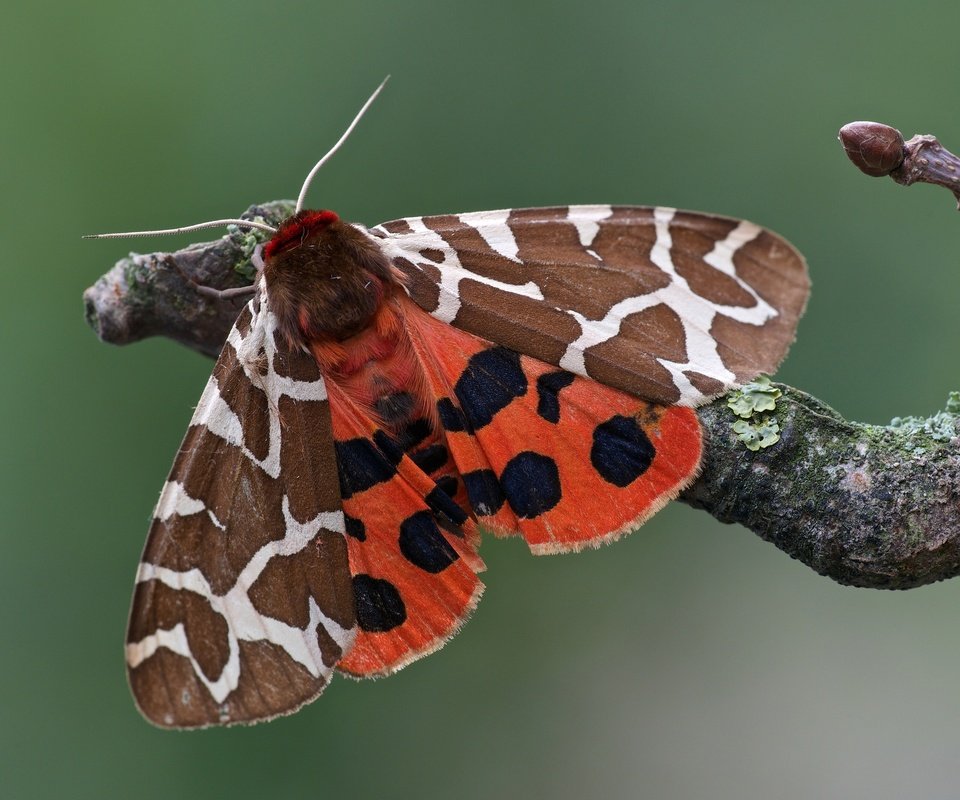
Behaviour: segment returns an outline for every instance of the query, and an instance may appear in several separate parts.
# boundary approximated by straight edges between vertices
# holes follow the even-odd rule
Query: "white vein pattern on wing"
[[[704,261],[719,270],[732,277],[737,278],[733,258],[735,253],[745,245],[759,236],[763,229],[753,223],[742,219],[737,226],[724,239],[717,242],[711,252],[704,256]]]
[[[657,206],[654,210],[655,241],[650,253],[651,260],[671,278],[669,284],[648,294],[625,299],[613,305],[600,320],[589,320],[576,311],[569,311],[581,326],[581,335],[569,345],[559,363],[561,368],[586,376],[585,351],[618,335],[622,321],[627,316],[663,303],[678,315],[684,331],[688,361],[676,362],[663,358],[656,359],[669,371],[680,396],[679,405],[696,405],[707,398],[691,384],[684,371],[691,370],[706,375],[729,385],[735,384],[736,377],[723,363],[710,329],[718,313],[749,324],[761,325],[778,313],[737,275],[732,261],[736,251],[759,234],[762,229],[743,221],[721,241],[717,242],[707,258],[710,264],[731,277],[757,301],[753,307],[729,306],[713,303],[694,293],[686,281],[677,271],[671,256],[672,238],[669,228],[677,209]]]
[[[705,255],[703,260],[711,266],[734,279],[739,287],[751,295],[756,303],[754,307],[714,305],[723,315],[748,324],[760,325],[776,316],[778,312],[763,299],[752,286],[744,281],[737,275],[733,259],[737,252],[744,246],[758,237],[764,231],[760,227],[743,219],[724,239],[716,242],[713,249]]]
[[[154,514],[154,518],[166,523],[173,516],[187,516],[205,511],[215,526],[222,530],[226,530],[225,526],[210,509],[207,509],[203,501],[190,496],[183,485],[176,481],[167,481],[162,489]]]
[[[592,248],[597,235],[600,229],[600,222],[610,217],[614,211],[610,205],[575,205],[568,208],[567,220],[573,224],[577,232],[581,245],[591,256],[601,262],[600,257]]]
[[[270,310],[265,285],[262,281],[260,287],[261,301],[257,311],[255,299],[247,305],[252,317],[248,331],[243,335],[235,325],[230,332],[226,341],[236,352],[238,361],[251,385],[251,391],[263,390],[268,402],[268,447],[266,456],[260,460],[246,447],[242,421],[222,397],[215,377],[211,376],[196,409],[191,425],[203,424],[214,435],[239,448],[248,459],[273,478],[278,478],[280,473],[281,429],[279,414],[279,402],[283,395],[298,401],[322,401],[328,397],[322,376],[313,381],[301,381],[277,374],[274,363],[276,355],[276,317]],[[267,368],[265,374],[260,371],[263,367]]]
[[[518,246],[512,231],[507,223],[510,213],[509,209],[502,210],[462,213],[456,216],[464,224],[475,229],[487,244],[496,252],[507,259],[518,262]]]
[[[389,259],[403,258],[415,264],[427,262],[440,271],[439,306],[430,314],[447,323],[452,323],[461,307],[459,285],[462,280],[469,279],[509,293],[523,296],[542,301],[544,297],[536,283],[531,281],[520,284],[511,284],[488,277],[472,271],[463,266],[455,249],[438,233],[428,228],[420,217],[404,219],[412,231],[408,233],[392,233],[380,226],[374,229],[383,233],[385,239],[367,234]],[[480,232],[484,219],[498,220],[503,215],[509,214],[509,210],[494,212],[484,212],[480,214],[462,214],[457,217],[462,221],[464,217],[472,218],[475,224],[469,225]],[[444,254],[444,260],[437,261],[426,256],[423,251],[438,250]],[[490,244],[485,235],[483,240]],[[507,244],[501,243],[505,249]]]
[[[324,665],[316,634],[316,625],[320,624],[344,652],[350,645],[355,633],[353,629],[345,629],[324,614],[311,596],[309,623],[303,630],[258,612],[249,597],[249,591],[273,557],[294,555],[307,547],[321,529],[345,533],[345,523],[342,511],[323,512],[303,524],[290,514],[288,497],[283,497],[285,532],[282,539],[269,541],[256,552],[238,576],[233,586],[223,595],[216,594],[201,571],[197,568],[181,571],[142,562],[138,570],[136,583],[156,580],[173,589],[192,592],[204,598],[213,610],[227,621],[228,658],[219,676],[212,680],[206,676],[191,652],[183,623],[177,623],[172,629],[159,629],[140,640],[126,645],[126,659],[130,668],[135,668],[162,647],[188,658],[197,677],[207,688],[216,702],[222,703],[239,684],[241,670],[239,641],[265,641],[280,647],[315,678],[327,675],[331,669]]]
[[[155,518],[165,522],[174,515],[188,516],[206,510],[203,502],[190,496],[183,485],[176,481],[167,481],[162,489],[158,503],[154,513]]]

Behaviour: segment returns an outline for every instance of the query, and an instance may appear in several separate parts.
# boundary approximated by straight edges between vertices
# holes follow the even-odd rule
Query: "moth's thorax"
[[[287,219],[264,248],[264,273],[271,309],[277,318],[280,330],[290,347],[309,347],[315,341],[341,342],[360,333],[371,323],[381,305],[400,289],[400,284],[390,263],[375,243],[354,226],[341,222],[334,212],[304,210]]]

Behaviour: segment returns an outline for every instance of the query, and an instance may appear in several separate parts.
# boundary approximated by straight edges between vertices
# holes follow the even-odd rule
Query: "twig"
[[[680,498],[723,521],[741,523],[813,569],[841,583],[874,588],[911,588],[960,574],[960,428],[955,408],[925,420],[910,419],[898,426],[882,427],[847,421],[819,400],[782,385],[783,394],[771,416],[780,427],[780,440],[773,446],[751,453],[732,428],[737,420],[722,398],[698,410],[707,437],[702,475]],[[251,282],[250,258],[261,234],[236,230],[216,242],[194,245],[171,254],[133,255],[122,260],[84,294],[88,321],[103,341],[122,345],[153,335],[164,335],[208,356],[216,357],[243,301],[211,300],[190,284],[227,288]],[[932,160],[922,155],[934,137],[918,137],[903,145],[907,154],[898,161],[897,136],[873,137],[876,132],[856,123],[840,132],[849,155],[869,174],[889,174],[904,183],[924,181],[946,185],[940,171],[957,161],[947,154]],[[253,207],[243,216],[276,225],[293,210],[293,202],[283,201]]]
[[[864,173],[873,177],[888,176],[905,187],[920,182],[938,185],[951,191],[957,200],[960,211],[960,159],[942,146],[936,137],[931,135],[917,135],[906,142],[899,130],[882,123],[861,121],[849,123],[840,129],[839,138],[850,160]]]
[[[213,297],[216,292],[198,291],[197,286],[229,291],[250,285],[255,273],[251,260],[256,246],[265,238],[258,231],[234,230],[217,241],[192,245],[173,253],[129,254],[84,292],[85,318],[103,342],[124,345],[154,336],[165,336],[214,359],[218,355],[229,330],[249,295],[230,300]],[[262,220],[275,225],[292,213],[293,202],[277,201],[249,208],[241,218]]]

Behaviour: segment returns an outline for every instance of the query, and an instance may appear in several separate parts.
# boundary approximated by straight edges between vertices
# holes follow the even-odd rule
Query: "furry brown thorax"
[[[356,228],[341,221],[333,211],[303,210],[287,219],[264,248],[264,274],[271,308],[278,320],[279,329],[290,347],[307,347],[314,342],[331,340],[341,342],[359,333],[370,323],[383,301],[400,289],[400,283],[387,258]]]

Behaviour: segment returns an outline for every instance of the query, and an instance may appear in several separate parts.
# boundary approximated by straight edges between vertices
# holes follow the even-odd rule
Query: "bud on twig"
[[[902,164],[906,154],[904,140],[901,133],[896,129],[881,123],[860,121],[847,124],[840,129],[839,138],[850,160],[865,174],[875,177],[888,175]]]
[[[847,124],[839,132],[839,138],[850,160],[865,174],[876,177],[888,175],[898,183],[904,186],[919,182],[931,183],[949,189],[957,199],[960,209],[960,159],[942,146],[935,136],[927,135],[918,135],[905,142],[899,131],[882,123],[860,121]]]

